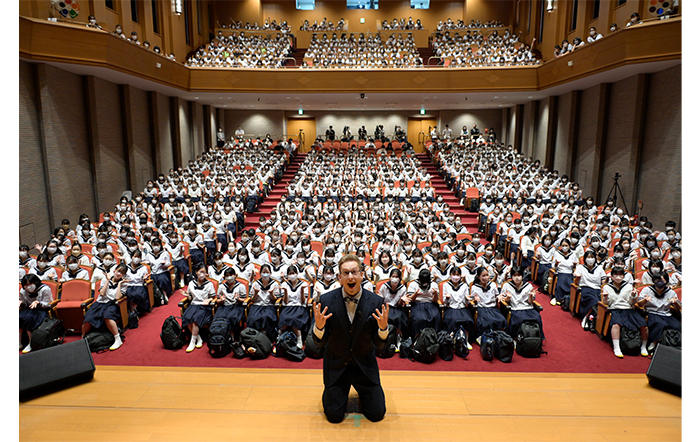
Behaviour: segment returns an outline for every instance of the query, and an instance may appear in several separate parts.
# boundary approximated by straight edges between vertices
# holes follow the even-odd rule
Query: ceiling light
[[[195,100],[198,100],[200,98],[198,97],[194,97]]]

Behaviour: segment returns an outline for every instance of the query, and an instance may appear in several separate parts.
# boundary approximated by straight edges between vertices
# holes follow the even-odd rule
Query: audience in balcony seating
[[[411,16],[407,19],[403,18],[399,19],[395,18],[391,21],[383,20],[381,24],[381,30],[422,30],[423,26],[419,18],[414,22]]]
[[[503,23],[497,20],[492,20],[482,23],[478,20],[471,20],[466,26],[464,21],[460,19],[455,22],[449,17],[445,22],[439,21],[437,25],[437,31],[458,30],[466,29],[485,28],[504,27]]]
[[[447,32],[436,34],[432,41],[432,48],[436,57],[440,57],[441,64],[460,67],[493,66],[505,66],[528,65],[540,63],[533,54],[531,49],[528,45],[519,43],[519,36],[513,35],[507,29],[502,36],[495,30],[486,36],[479,31],[468,31],[464,34]]]
[[[243,31],[226,36],[220,31],[218,36],[207,45],[201,47],[187,59],[185,65],[192,67],[232,67],[253,68],[257,67],[268,68],[278,68],[284,66],[284,58],[291,56],[292,51],[290,39],[280,34],[273,38],[255,34],[247,34]]]
[[[328,20],[325,16],[320,24],[317,19],[311,24],[305,19],[300,29],[302,31],[310,31],[314,32],[321,31],[341,31],[345,30],[346,23],[342,17],[335,26],[333,22]]]
[[[305,66],[312,67],[335,68],[365,68],[370,67],[389,68],[417,67],[422,65],[422,60],[418,53],[412,34],[392,34],[383,42],[381,34],[368,34],[366,38],[364,32],[357,35],[353,33],[349,35],[345,34],[338,36],[335,32],[329,39],[329,34],[313,35],[308,49],[305,55]]]

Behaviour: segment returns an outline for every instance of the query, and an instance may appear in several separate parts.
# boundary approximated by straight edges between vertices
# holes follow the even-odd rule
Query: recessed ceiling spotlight
[[[530,99],[534,98],[532,96],[528,96],[529,100]]]
[[[194,97],[195,100],[198,100],[200,98],[198,97]]]

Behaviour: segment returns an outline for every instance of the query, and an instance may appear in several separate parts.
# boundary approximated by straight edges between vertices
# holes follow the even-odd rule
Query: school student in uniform
[[[87,266],[91,265],[90,258],[82,253],[82,249],[80,244],[78,242],[74,242],[71,247],[70,254],[66,259],[71,256],[75,256],[78,260],[78,264]]]
[[[336,270],[331,265],[323,265],[321,268],[321,275],[316,281],[313,287],[313,292],[312,294],[313,302],[318,302],[321,295],[340,287],[337,277]]]
[[[389,324],[393,325],[397,332],[397,346],[403,336],[408,336],[409,330],[409,322],[408,309],[404,306],[411,301],[407,298],[407,291],[406,287],[401,281],[401,272],[397,267],[391,270],[387,283],[382,284],[378,291],[378,295],[384,298],[385,302],[389,307]]]
[[[19,248],[19,267],[23,267],[29,269],[36,266],[36,260],[29,255],[29,249],[28,245],[21,245]]]
[[[187,230],[188,233],[183,237],[183,242],[189,244],[189,251],[193,267],[197,263],[204,263],[204,251],[205,245],[203,237],[200,233],[197,232],[197,228],[195,223],[189,223]]]
[[[415,339],[420,333],[422,329],[429,327],[433,328],[436,332],[440,330],[440,313],[437,304],[439,292],[437,283],[432,281],[429,269],[421,269],[419,273],[418,278],[410,283],[407,290],[407,301],[411,303],[411,313],[410,326],[411,336]]]
[[[151,250],[147,257],[147,260],[151,266],[152,277],[154,282],[168,299],[169,299],[172,294],[172,287],[169,268],[172,264],[170,254],[164,250],[162,242],[160,238],[154,238],[151,242]]]
[[[648,354],[647,345],[649,332],[645,318],[633,308],[638,299],[638,293],[632,284],[627,283],[624,279],[626,273],[623,267],[613,267],[610,273],[612,281],[604,286],[601,293],[601,298],[603,302],[607,304],[611,315],[611,335],[614,354],[620,358],[624,357],[620,349],[620,327],[623,326],[633,330],[639,329],[642,343],[641,350],[641,355],[646,357]]]
[[[534,308],[535,294],[534,287],[528,282],[523,282],[524,268],[520,266],[514,266],[510,272],[510,280],[504,283],[501,290],[501,294],[504,302],[510,305],[511,311],[510,323],[508,327],[508,332],[511,337],[516,338],[521,324],[526,321],[538,322],[543,340],[544,338],[543,325],[540,313]]]
[[[236,280],[235,269],[228,267],[225,268],[223,281],[219,284],[216,303],[219,304],[214,315],[214,319],[225,318],[229,323],[232,338],[235,340],[245,324],[245,307],[244,303],[247,299],[246,289],[245,285]],[[261,272],[269,272],[269,266],[267,269],[261,268]]]
[[[586,324],[590,319],[589,315],[596,307],[601,295],[601,287],[607,276],[603,265],[598,265],[594,251],[589,250],[584,253],[584,264],[578,264],[574,273],[574,277],[580,277],[579,285],[581,292],[581,297],[579,309],[579,317],[583,317],[582,326],[586,330]],[[590,329],[591,324],[587,324]]]
[[[234,266],[235,269],[238,276],[248,281],[253,281],[255,276],[255,267],[250,261],[248,250],[245,248],[240,248],[237,252],[237,261]]]
[[[186,350],[187,354],[191,352],[196,348],[201,348],[204,343],[199,333],[201,328],[210,325],[212,318],[212,310],[211,303],[214,302],[216,294],[213,283],[207,279],[207,273],[206,269],[202,263],[198,263],[193,270],[195,277],[189,284],[184,294],[191,302],[185,311],[182,316],[182,327],[188,327],[192,335],[191,340]]]
[[[224,280],[225,274],[225,270],[230,268],[224,264],[223,255],[220,251],[216,251],[214,255],[212,264],[208,268],[208,274],[209,278],[213,279],[220,283]]]
[[[269,339],[274,343],[277,333],[277,312],[275,304],[276,299],[280,297],[279,289],[280,284],[271,277],[271,273],[263,272],[261,267],[260,278],[253,281],[250,287],[250,306],[247,319],[247,326],[262,332],[266,334]]]
[[[433,280],[438,284],[449,279],[450,279],[450,272],[451,266],[449,262],[449,257],[447,253],[443,251],[438,253],[437,258],[436,264],[432,266],[431,271],[431,276]]]
[[[577,261],[571,250],[571,244],[570,240],[566,238],[562,240],[560,248],[555,252],[553,257],[554,263],[553,267],[557,273],[557,283],[555,289],[555,296],[550,303],[552,305],[561,305],[565,296],[570,296],[571,284],[573,281],[573,274],[574,270],[577,265]],[[595,252],[593,256],[595,257]]]
[[[671,305],[679,309],[681,304],[677,297],[676,293],[669,287],[669,275],[664,272],[660,275],[653,276],[653,285],[646,287],[641,291],[638,305],[646,310],[647,316],[649,351],[653,351],[659,340],[664,329],[682,330],[681,322],[670,313]]]
[[[81,332],[83,339],[89,333],[92,328],[98,329],[104,325],[113,334],[115,341],[110,348],[110,350],[116,350],[121,347],[123,343],[118,329],[117,322],[120,318],[119,308],[115,302],[122,297],[122,285],[124,277],[128,270],[126,265],[122,263],[118,265],[111,276],[106,277],[102,280],[99,293],[95,300],[87,311],[82,325]]]
[[[496,283],[490,281],[489,272],[485,267],[480,267],[477,271],[476,278],[471,287],[470,296],[477,304],[477,314],[476,327],[477,343],[481,344],[481,336],[485,331],[492,330],[505,330],[507,326],[507,321],[498,308],[498,303],[500,299],[500,291]]]
[[[49,266],[49,259],[47,255],[42,253],[37,256],[36,261],[36,266],[29,269],[29,274],[33,274],[39,277],[39,279],[43,281],[46,280],[58,282],[58,276],[56,270],[52,267]]]
[[[536,278],[536,283],[541,287],[543,287],[549,275],[549,271],[552,267],[554,263],[554,256],[557,250],[552,244],[552,237],[548,234],[543,237],[541,246],[535,251],[535,258],[538,262],[538,268]]]
[[[26,331],[30,342],[22,351],[22,353],[27,353],[31,351],[31,334],[44,320],[48,314],[46,310],[53,300],[53,296],[50,287],[44,285],[37,275],[33,274],[28,274],[23,277],[21,281],[21,288],[19,292],[19,336],[20,348],[22,348],[22,337],[23,331]]]
[[[375,285],[379,281],[389,279],[391,272],[395,269],[399,269],[393,264],[393,259],[391,255],[388,251],[384,250],[379,254],[376,267],[375,265],[373,272]]]
[[[458,331],[460,326],[463,327],[467,337],[467,346],[470,351],[472,346],[468,341],[469,335],[474,333],[474,328],[475,324],[472,316],[467,307],[471,300],[469,285],[463,281],[462,271],[458,266],[453,266],[450,270],[450,280],[443,284],[443,301],[447,308],[444,313],[443,325],[443,329],[451,334]]]
[[[146,280],[149,276],[149,271],[147,267],[142,264],[142,254],[140,250],[136,250],[132,255],[130,263],[124,279],[124,285],[126,288],[126,294],[129,304],[129,311],[132,312],[138,310],[139,314],[149,310],[150,306],[146,284]]]
[[[285,281],[280,284],[279,291],[282,298],[282,307],[280,311],[278,326],[280,330],[284,330],[291,329],[297,338],[297,347],[303,348],[302,333],[308,329],[309,319],[309,313],[307,309],[309,294],[309,286],[307,282],[303,281],[299,278],[300,268],[295,265],[291,265],[287,270],[287,277]]]
[[[80,267],[79,266],[79,262],[77,257],[71,255],[67,258],[66,263],[67,269],[63,272],[59,282],[64,282],[76,279],[88,280],[90,279],[88,271]]]

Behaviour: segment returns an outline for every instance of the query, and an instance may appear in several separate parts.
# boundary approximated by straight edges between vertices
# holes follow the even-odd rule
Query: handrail
[[[292,57],[285,57],[281,59],[284,60],[285,60],[285,64],[284,67],[288,67],[286,66],[286,62],[288,60],[292,60],[294,63],[294,67],[297,67],[296,59]]]

